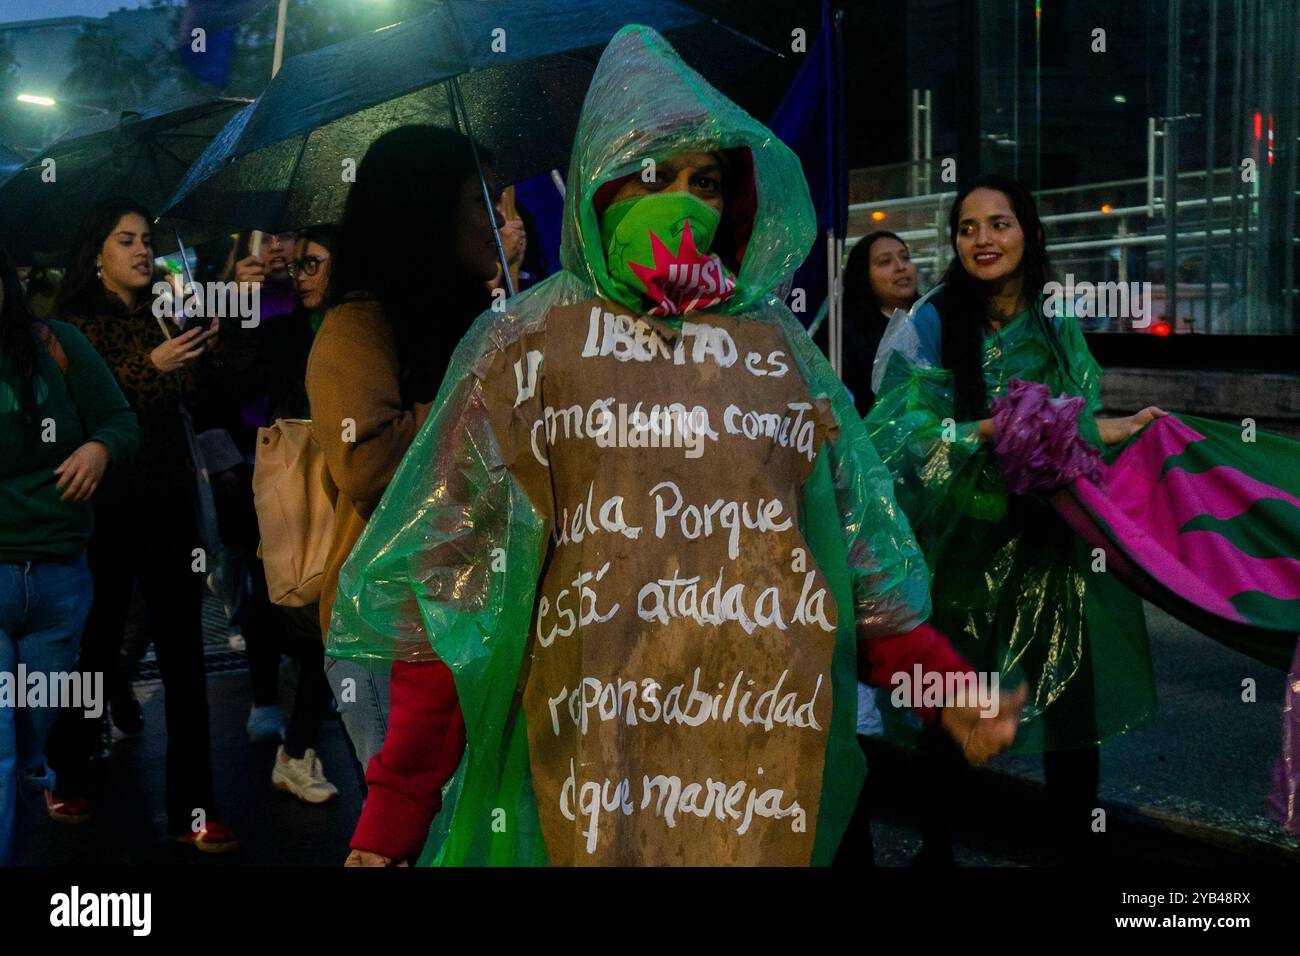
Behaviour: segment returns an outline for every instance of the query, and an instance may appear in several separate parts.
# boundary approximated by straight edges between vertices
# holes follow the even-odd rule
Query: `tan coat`
[[[428,403],[402,408],[399,389],[399,366],[392,330],[377,301],[349,301],[330,310],[316,335],[308,361],[306,380],[314,430],[325,457],[327,483],[336,497],[333,536],[324,569],[320,606],[320,621],[323,639],[327,636],[340,570],[428,414]]]

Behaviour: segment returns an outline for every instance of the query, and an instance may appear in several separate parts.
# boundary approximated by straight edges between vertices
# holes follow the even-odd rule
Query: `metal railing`
[[[1042,190],[1036,194],[1055,273],[1093,282],[1147,282],[1158,321],[1168,317],[1169,332],[1250,333],[1300,333],[1294,313],[1296,290],[1258,288],[1259,258],[1270,253],[1258,224],[1258,191],[1242,183],[1232,167],[1178,173],[1175,190],[1201,196],[1176,200],[1172,217],[1164,196],[1153,195],[1149,176]],[[848,250],[864,235],[877,229],[889,229],[909,244],[923,290],[934,284],[952,257],[948,234],[948,213],[957,191],[936,189],[921,195],[892,197],[849,205]],[[907,174],[915,162],[855,172],[855,178],[877,188],[925,178]],[[1174,221],[1172,275],[1167,264],[1170,219]],[[927,167],[938,168],[941,158],[920,161]],[[1300,237],[1290,237],[1290,250],[1300,243]],[[1110,326],[1119,331],[1125,322]]]

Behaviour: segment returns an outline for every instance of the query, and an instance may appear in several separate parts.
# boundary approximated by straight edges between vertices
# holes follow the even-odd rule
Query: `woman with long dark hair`
[[[1014,179],[991,175],[978,178],[958,192],[949,218],[954,257],[939,288],[887,329],[876,363],[877,400],[865,423],[885,462],[896,475],[896,493],[932,569],[935,623],[979,669],[1029,683],[1029,700],[1015,749],[1043,752],[1048,789],[1063,844],[1077,851],[1087,841],[1098,784],[1099,742],[1132,728],[1154,712],[1154,687],[1141,602],[1109,575],[1095,570],[1092,557],[1039,494],[1011,494],[992,447],[997,435],[991,403],[1006,395],[1013,379],[1047,384],[1052,393],[1083,397],[1076,434],[1096,448],[1126,439],[1163,412],[1151,407],[1125,419],[1099,419],[1101,370],[1089,352],[1077,321],[1067,312],[1047,307],[1044,290],[1050,275],[1044,230],[1030,193]],[[944,806],[932,808],[926,853],[951,860],[944,825],[953,792],[951,777],[926,788]]]
[[[843,381],[853,395],[858,412],[864,416],[870,408],[875,395],[870,383],[875,356],[888,321],[897,309],[909,310],[917,298],[917,270],[911,260],[908,245],[892,231],[880,230],[863,237],[855,244],[845,263],[843,283],[844,320]]]
[[[486,283],[498,272],[492,213],[487,210],[469,139],[453,130],[411,125],[390,131],[375,141],[363,159],[347,200],[333,256],[327,298],[329,309],[314,341],[306,376],[313,426],[325,456],[328,478],[338,488],[333,538],[324,571],[320,608],[322,635],[327,639],[340,569],[424,421],[441,384],[452,352],[476,316],[491,303]],[[350,864],[379,864],[418,856],[437,806],[440,787],[454,770],[464,745],[464,730],[451,673],[444,663],[395,662],[391,668],[370,669],[353,661],[328,658],[326,670],[367,785],[367,800],[351,845]]]
[[[139,442],[139,427],[109,370],[81,333],[64,322],[38,320],[29,308],[12,259],[0,248],[0,675],[44,674],[50,686],[59,686],[52,676],[73,670],[93,590],[85,553],[95,519],[90,503],[105,475],[120,468],[134,456]],[[0,866],[15,862],[20,827],[41,804],[43,790],[53,785],[43,751],[60,704],[93,709],[104,704],[103,683],[83,685],[83,701],[24,701],[22,711],[12,699],[0,706]]]
[[[205,565],[195,555],[203,554],[194,507],[195,469],[183,420],[182,401],[196,408],[205,396],[197,376],[212,359],[204,355],[221,327],[217,320],[179,332],[153,313],[154,261],[150,212],[128,198],[107,201],[84,221],[75,240],[73,258],[56,300],[55,313],[81,330],[104,359],[139,419],[142,433],[140,454],[133,466],[119,470],[96,499],[96,526],[88,554],[96,589],[81,657],[82,671],[114,673],[135,584],[149,613],[156,655],[164,687],[167,735],[166,800],[168,837],[206,852],[221,853],[238,847],[231,830],[220,821],[213,795],[207,692],[201,628],[201,603]],[[60,787],[46,799],[52,819],[79,824],[90,817],[90,762],[99,744],[98,722],[65,710],[51,752]]]

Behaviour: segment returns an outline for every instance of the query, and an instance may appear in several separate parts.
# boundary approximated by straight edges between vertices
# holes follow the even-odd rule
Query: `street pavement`
[[[1295,864],[1300,862],[1300,842],[1288,837],[1263,813],[1270,769],[1279,751],[1283,674],[1227,649],[1148,606],[1160,712],[1150,723],[1102,747],[1102,805],[1108,809],[1108,832],[1098,835],[1099,862],[1116,867],[1155,864]],[[144,703],[145,731],[133,739],[116,734],[103,795],[91,822],[77,827],[42,821],[32,839],[25,862],[46,865],[339,865],[347,854],[347,842],[360,810],[360,797],[340,722],[326,720],[318,747],[327,775],[342,791],[338,802],[311,807],[270,787],[275,744],[249,744],[244,727],[252,697],[248,679],[209,608],[210,699],[217,798],[221,814],[244,843],[239,852],[213,858],[164,841],[163,788],[165,745],[162,686],[154,679],[136,684]],[[1005,755],[966,780],[962,794],[952,794],[958,821],[953,848],[958,864],[966,866],[1031,866],[1057,863],[1044,833],[1041,758]],[[873,751],[869,793],[877,865],[906,866],[920,847],[907,756],[883,745]],[[1256,680],[1256,703],[1242,702],[1242,680]],[[284,664],[284,703],[291,703],[292,666]]]

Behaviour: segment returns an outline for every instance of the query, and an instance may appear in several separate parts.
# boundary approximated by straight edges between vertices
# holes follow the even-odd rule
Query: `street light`
[[[87,110],[100,115],[109,115],[112,111],[102,108],[88,105],[65,99],[60,102],[51,97],[26,93],[21,93],[16,96],[17,101],[27,104],[50,108],[58,106],[62,104]]]

